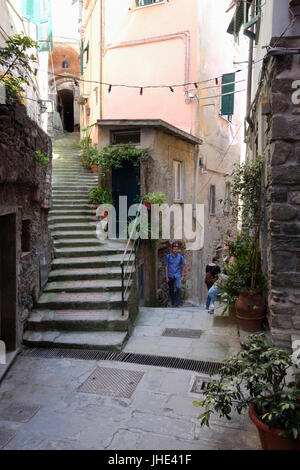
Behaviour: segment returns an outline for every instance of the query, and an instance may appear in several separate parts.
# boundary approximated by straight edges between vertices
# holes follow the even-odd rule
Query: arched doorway
[[[74,132],[74,94],[73,90],[69,89],[63,89],[58,91],[58,112],[60,113],[63,129],[68,132]]]

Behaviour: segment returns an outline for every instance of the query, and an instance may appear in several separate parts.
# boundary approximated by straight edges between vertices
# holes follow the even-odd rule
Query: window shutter
[[[221,115],[230,115],[234,114],[234,105],[235,77],[235,73],[229,73],[231,74],[226,74],[222,76],[222,95],[226,94],[226,95],[222,97],[221,111]],[[227,94],[228,93],[232,93],[231,94]]]
[[[39,15],[38,36],[38,40],[40,43],[40,51],[48,51],[53,50],[52,24],[52,0],[39,0],[39,7],[40,5],[39,11],[40,11]]]
[[[22,14],[25,18],[34,23],[38,23],[39,13],[39,0],[22,0]]]

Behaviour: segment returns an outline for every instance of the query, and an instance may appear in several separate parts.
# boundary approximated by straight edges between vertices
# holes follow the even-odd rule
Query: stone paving
[[[19,356],[0,385],[0,448],[13,450],[30,449],[52,449],[85,450],[89,449],[126,450],[209,450],[227,449],[238,450],[261,449],[256,430],[246,414],[234,416],[231,422],[213,417],[210,428],[201,428],[199,420],[200,408],[193,406],[192,402],[201,398],[200,394],[191,392],[195,377],[204,375],[189,371],[110,361],[96,361],[68,359],[48,359]],[[162,309],[142,308],[133,334],[123,351],[131,352],[218,361],[240,349],[238,332],[235,325],[228,320],[211,317],[202,307],[183,307],[174,309]],[[132,389],[127,398],[112,395],[114,390],[109,383],[104,383],[104,391],[98,391],[96,380],[115,375],[119,382],[118,387],[121,391],[127,376]],[[164,328],[180,328],[201,329],[202,333],[199,339],[161,337]],[[128,371],[140,373],[129,377]],[[135,376],[139,376],[137,382],[132,384]]]

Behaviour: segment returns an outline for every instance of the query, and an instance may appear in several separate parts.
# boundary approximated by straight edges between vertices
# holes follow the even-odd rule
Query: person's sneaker
[[[209,309],[208,312],[209,314],[213,315],[214,313],[214,309]]]

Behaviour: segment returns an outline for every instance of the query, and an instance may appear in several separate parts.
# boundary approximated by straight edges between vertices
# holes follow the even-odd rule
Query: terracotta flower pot
[[[99,165],[92,164],[91,167],[92,172],[94,173],[98,173]]]
[[[235,304],[237,316],[240,326],[243,331],[252,332],[261,331],[263,319],[264,319],[266,306],[262,293],[251,294],[248,292],[241,292]]]
[[[300,450],[300,437],[294,442],[287,438],[278,435],[281,431],[278,429],[271,429],[258,418],[255,413],[254,408],[252,404],[248,411],[248,413],[250,418],[257,427],[262,447],[263,450]]]

